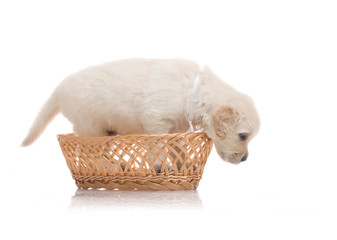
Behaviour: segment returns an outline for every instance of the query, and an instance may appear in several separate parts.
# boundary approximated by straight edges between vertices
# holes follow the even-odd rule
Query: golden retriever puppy
[[[132,59],[112,62],[87,68],[66,78],[55,90],[37,117],[22,145],[26,146],[32,144],[40,135],[49,123],[58,113],[62,113],[73,125],[74,133],[80,136],[96,136],[142,134],[165,134],[179,132],[186,132],[189,128],[189,117],[191,126],[197,130],[203,130],[214,142],[217,152],[223,160],[233,163],[239,163],[246,160],[248,155],[247,144],[257,133],[259,128],[259,118],[251,98],[237,91],[217,77],[208,67],[201,69],[198,64],[190,60],[178,59]],[[196,77],[198,78],[198,87],[194,86]]]

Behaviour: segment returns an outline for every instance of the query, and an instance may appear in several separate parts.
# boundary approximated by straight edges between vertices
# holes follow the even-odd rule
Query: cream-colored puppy
[[[188,117],[190,109],[192,95],[194,94],[195,103],[192,123],[195,129],[203,129],[214,142],[217,152],[223,160],[233,163],[239,163],[246,160],[248,155],[247,144],[257,133],[259,128],[259,118],[251,98],[237,91],[220,79],[207,67],[202,71],[196,62],[180,59],[169,59],[165,60],[153,59],[133,59],[112,62],[88,68],[72,75],[65,79],[55,90],[40,112],[21,146],[31,145],[40,135],[51,120],[60,112],[73,124],[75,134],[82,136],[95,136],[139,134],[163,134],[179,132],[186,132],[189,128]],[[200,72],[200,86],[198,91],[193,93],[193,88],[196,76]]]

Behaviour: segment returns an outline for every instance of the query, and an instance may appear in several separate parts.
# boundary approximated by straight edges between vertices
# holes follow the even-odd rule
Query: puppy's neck
[[[237,93],[235,89],[227,84],[212,72],[210,68],[206,66],[200,74],[200,88],[197,95],[195,103],[194,116],[192,121],[195,129],[196,130],[204,129],[206,132],[210,125],[212,118],[212,114],[216,107],[224,105],[229,102],[228,99],[232,96],[234,92]]]
[[[189,127],[189,132],[192,132],[197,129],[195,129],[195,124],[193,124],[194,117],[195,113],[195,109],[198,102],[199,96],[198,97],[199,93],[201,84],[201,79],[202,71],[199,71],[196,76],[194,82],[193,89],[190,102],[190,106],[188,116],[188,121],[190,128]]]

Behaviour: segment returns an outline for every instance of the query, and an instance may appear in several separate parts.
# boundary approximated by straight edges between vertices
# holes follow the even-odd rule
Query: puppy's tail
[[[60,108],[58,105],[58,98],[56,92],[54,92],[44,105],[29,131],[28,135],[27,136],[24,140],[21,145],[22,147],[30,145],[40,136],[47,126],[56,115],[60,112]]]

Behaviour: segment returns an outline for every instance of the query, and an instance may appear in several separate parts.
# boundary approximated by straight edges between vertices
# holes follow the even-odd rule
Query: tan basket
[[[185,190],[196,189],[201,178],[205,164],[212,148],[212,142],[205,133],[199,132],[193,132],[189,133],[184,133],[160,135],[142,135],[95,137],[78,137],[72,134],[58,135],[58,139],[64,156],[66,158],[67,164],[76,183],[79,188],[98,188],[128,190]]]

